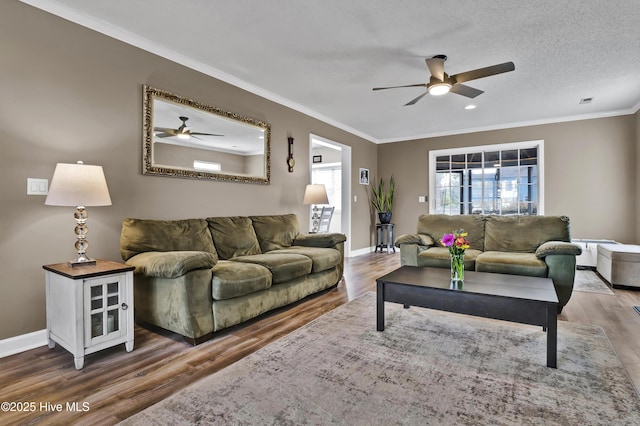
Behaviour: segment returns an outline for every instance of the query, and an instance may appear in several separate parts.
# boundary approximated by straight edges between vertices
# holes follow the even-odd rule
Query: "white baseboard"
[[[366,247],[361,249],[355,250],[350,251],[348,257],[355,257],[373,252],[374,252],[375,247],[371,246],[372,247]]]
[[[41,330],[9,338],[0,340],[0,358],[5,357],[19,353],[42,346],[47,345],[47,333],[46,329]]]

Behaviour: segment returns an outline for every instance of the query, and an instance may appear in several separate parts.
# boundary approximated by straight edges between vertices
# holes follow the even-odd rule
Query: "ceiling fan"
[[[197,132],[193,132],[187,127],[186,122],[190,118],[183,116],[178,117],[183,122],[177,129],[160,127],[154,127],[154,132],[161,132],[154,135],[160,138],[163,138],[175,136],[181,139],[190,139],[192,136],[196,139],[202,139],[196,136],[223,136],[225,135]]]
[[[447,55],[438,55],[425,59],[431,74],[429,83],[423,83],[399,86],[373,88],[374,91],[388,89],[410,87],[425,87],[426,91],[422,94],[409,102],[404,106],[413,105],[428,93],[434,96],[439,96],[450,92],[470,98],[474,98],[483,93],[483,91],[463,84],[465,82],[515,70],[514,62],[509,62],[469,71],[453,75],[448,75],[444,70],[444,63],[447,59]]]

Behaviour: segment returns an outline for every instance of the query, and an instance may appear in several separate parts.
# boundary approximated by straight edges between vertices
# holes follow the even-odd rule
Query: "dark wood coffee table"
[[[466,271],[464,284],[455,289],[451,282],[449,269],[407,266],[403,266],[398,269],[377,279],[377,331],[384,331],[384,302],[391,302],[403,304],[405,308],[415,306],[470,315],[540,326],[547,331],[547,367],[556,368],[557,358],[557,311],[558,299],[551,279],[513,275]]]

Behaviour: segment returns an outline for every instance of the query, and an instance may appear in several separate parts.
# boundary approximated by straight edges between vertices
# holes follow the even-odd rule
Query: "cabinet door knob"
[[[123,302],[121,305],[122,310],[126,310],[128,309],[128,305],[127,304]]]

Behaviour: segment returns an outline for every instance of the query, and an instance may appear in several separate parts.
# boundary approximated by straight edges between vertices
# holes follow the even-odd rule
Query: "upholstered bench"
[[[599,244],[597,250],[597,269],[598,273],[614,286],[618,285],[636,287],[640,287],[640,245],[612,244]]]

